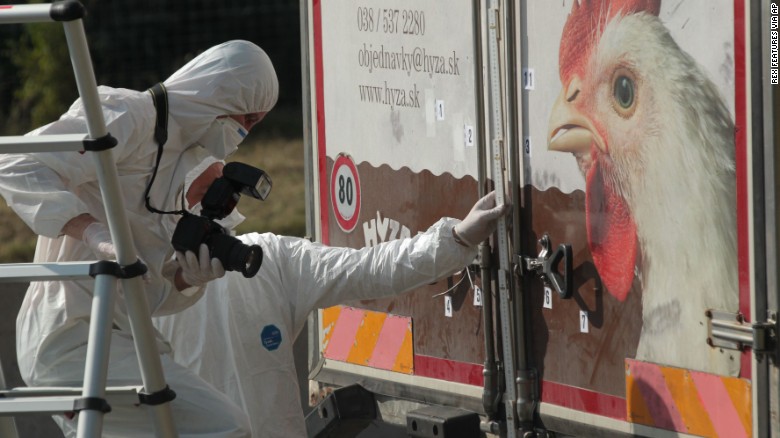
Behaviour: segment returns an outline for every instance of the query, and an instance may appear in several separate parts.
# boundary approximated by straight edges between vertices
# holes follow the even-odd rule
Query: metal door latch
[[[544,234],[538,242],[542,247],[537,258],[524,257],[524,267],[527,272],[534,272],[541,278],[545,285],[552,287],[558,294],[561,298],[566,299],[571,298],[573,291],[572,249],[570,244],[560,244],[556,250],[551,253],[551,242],[548,234]],[[563,261],[563,273],[559,273],[559,264]]]
[[[773,353],[777,340],[777,321],[771,321],[750,323],[745,321],[742,313],[733,313],[716,310],[709,310],[704,313],[708,319],[708,336],[707,343],[713,347],[729,349],[741,351],[749,347],[758,355]]]

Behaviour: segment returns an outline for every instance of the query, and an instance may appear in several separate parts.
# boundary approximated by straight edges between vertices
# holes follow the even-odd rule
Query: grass
[[[274,186],[267,201],[259,201],[244,195],[239,202],[238,209],[248,219],[236,229],[239,234],[249,232],[272,232],[278,234],[303,237],[305,233],[305,214],[303,144],[301,138],[263,138],[247,139],[248,144],[242,145],[230,161],[241,161],[263,169],[272,179]],[[0,263],[14,263],[31,262],[36,244],[36,236],[24,222],[2,201],[0,205],[0,249]]]
[[[238,210],[248,218],[236,229],[239,234],[249,232],[270,232],[283,235],[304,237],[306,231],[305,220],[305,209],[303,144],[301,139],[258,139],[245,149],[243,145],[230,161],[241,161],[263,169],[272,179],[273,187],[267,201],[260,201],[245,196],[239,201]]]

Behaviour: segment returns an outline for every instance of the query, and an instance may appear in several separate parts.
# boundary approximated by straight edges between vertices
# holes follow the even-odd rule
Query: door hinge
[[[708,336],[707,343],[713,347],[742,351],[750,347],[756,355],[774,354],[777,343],[777,321],[773,318],[763,322],[746,322],[743,314],[714,310],[708,310],[705,314],[708,319]]]

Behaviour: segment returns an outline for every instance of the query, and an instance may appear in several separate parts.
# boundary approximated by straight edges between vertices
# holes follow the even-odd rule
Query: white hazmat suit
[[[238,142],[222,142],[230,137],[216,117],[270,111],[278,97],[278,83],[271,61],[262,49],[247,41],[232,41],[213,47],[192,60],[165,81],[168,94],[168,136],[150,195],[151,206],[161,210],[178,210],[185,174],[209,154],[221,159],[233,151]],[[180,292],[173,286],[172,277],[179,265],[172,258],[171,236],[178,216],[163,216],[147,211],[143,195],[155,166],[158,148],[154,137],[156,112],[150,93],[104,87],[98,89],[108,132],[119,141],[112,153],[117,166],[125,207],[138,255],[148,268],[145,290],[153,314],[175,313],[190,305],[201,296],[204,288],[192,287]],[[41,153],[0,155],[0,194],[39,237],[34,262],[95,260],[95,254],[83,241],[62,235],[63,226],[72,218],[87,213],[102,222],[106,222],[93,158],[76,152],[49,152]],[[17,317],[17,351],[21,376],[30,386],[78,386],[82,384],[93,285],[94,280],[32,282]],[[171,404],[179,436],[248,436],[247,418],[238,407],[195,374],[170,360],[168,342],[157,334],[166,381],[178,396]],[[108,380],[110,385],[140,385],[141,380],[121,289],[115,307]],[[139,408],[113,406],[113,411],[105,416],[103,436],[131,437],[153,435],[152,411],[143,406]],[[28,135],[87,133],[83,104],[78,99],[59,120],[34,131]],[[77,421],[54,416],[67,436],[73,436]]]
[[[180,313],[155,319],[155,326],[172,341],[174,361],[188,367],[227,395],[249,414],[253,437],[305,437],[306,433],[293,354],[293,343],[303,328],[310,311],[355,300],[373,299],[397,294],[436,281],[465,267],[477,257],[475,244],[484,240],[494,231],[497,219],[510,209],[507,205],[495,206],[495,194],[491,193],[478,201],[464,221],[444,217],[423,233],[411,238],[396,240],[360,249],[328,247],[304,239],[253,233],[238,237],[246,244],[261,245],[264,255],[263,264],[255,277],[246,278],[234,272],[209,283],[204,297],[193,306]]]

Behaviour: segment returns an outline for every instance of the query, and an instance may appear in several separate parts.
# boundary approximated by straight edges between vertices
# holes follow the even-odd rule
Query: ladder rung
[[[45,152],[78,151],[84,151],[84,141],[88,139],[88,134],[62,134],[58,135],[22,136],[6,136],[0,137],[0,153],[22,153]]]
[[[96,262],[60,262],[56,263],[29,263],[7,264],[0,264],[0,283],[24,282],[48,280],[66,280],[85,279],[90,278],[90,267]]]
[[[48,413],[52,414],[73,411],[75,400],[81,396],[48,396],[39,398],[25,397],[10,397],[0,399],[0,415],[11,415],[33,413]]]
[[[59,21],[63,22],[77,20],[83,18],[85,14],[84,6],[77,0],[62,0],[55,3],[40,4],[0,5],[0,24],[26,23]]]
[[[0,5],[0,24],[24,23],[43,22],[49,22],[54,21],[50,14],[51,4],[26,4],[24,5]]]
[[[10,390],[0,391],[0,416],[30,413],[61,413],[74,410],[74,402],[82,397],[82,389],[69,387],[21,387]],[[110,387],[106,389],[106,399],[109,405],[121,405],[126,406],[139,405],[138,393],[142,390],[142,386],[127,386],[125,387]]]

